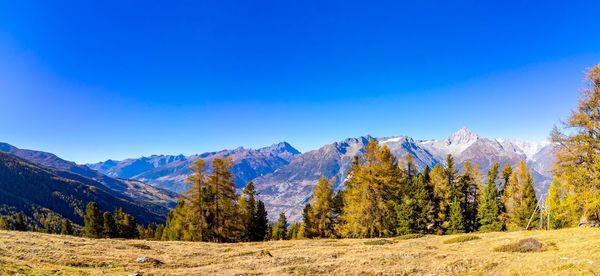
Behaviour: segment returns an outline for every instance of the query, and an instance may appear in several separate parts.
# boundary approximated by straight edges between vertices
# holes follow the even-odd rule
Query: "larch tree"
[[[393,235],[396,227],[396,214],[395,210],[397,199],[400,195],[402,170],[387,146],[380,147],[374,139],[365,147],[365,151],[360,160],[356,158],[353,163],[347,178],[342,219],[343,223],[342,227],[344,236],[351,237],[380,237]]]
[[[212,189],[213,202],[214,206],[214,219],[212,224],[214,228],[215,237],[215,241],[221,242],[228,241],[234,241],[239,235],[241,231],[241,226],[237,216],[237,211],[235,203],[236,198],[235,191],[235,185],[233,181],[233,175],[230,171],[232,162],[229,157],[224,159],[214,159],[212,163],[212,174],[208,177],[207,182],[208,186]]]
[[[8,221],[4,216],[0,216],[0,230],[10,230],[10,225]]]
[[[514,229],[523,229],[527,227],[531,221],[530,227],[537,225],[539,218],[538,212],[536,210],[538,202],[537,199],[533,184],[533,179],[528,169],[524,160],[521,160],[518,165],[516,172],[514,172],[508,190],[513,203],[510,206],[509,210],[510,224],[506,227]]]
[[[560,181],[555,179],[549,188],[547,197],[546,198],[546,211],[548,216],[550,229],[559,229],[568,226],[571,222],[574,215],[569,213],[569,210],[573,210],[566,205],[565,197],[566,195],[565,190]]]
[[[183,198],[187,203],[179,205],[180,208],[174,217],[180,221],[170,223],[172,224],[177,223],[174,227],[179,227],[182,231],[187,232],[181,237],[185,240],[198,241],[209,241],[213,239],[215,235],[212,225],[214,222],[215,212],[213,204],[213,200],[215,196],[215,189],[207,183],[205,171],[205,161],[202,159],[197,159],[189,169],[194,173],[188,177],[187,182],[192,184],[192,187],[184,194]]]
[[[568,225],[576,225],[580,222],[593,221],[600,222],[600,64],[589,70],[586,77],[587,83],[577,106],[563,126],[564,132],[555,127],[551,135],[551,140],[558,148],[554,173],[556,180],[560,182],[565,192],[566,208],[563,215],[569,218]]]
[[[439,234],[443,234],[448,225],[449,204],[451,201],[450,186],[449,188],[444,169],[441,164],[437,163],[433,168],[430,173],[430,182],[433,187],[434,195],[433,199],[436,209],[435,208],[436,213],[434,219],[433,224],[434,233]]]
[[[334,228],[333,219],[333,211],[332,207],[333,201],[333,184],[336,180],[333,178],[329,180],[322,176],[315,187],[311,201],[314,223],[314,227],[316,231],[316,236],[321,237],[332,237]]]
[[[303,224],[302,231],[303,237],[310,238],[314,238],[317,234],[316,219],[313,212],[312,205],[308,202],[303,209]]]

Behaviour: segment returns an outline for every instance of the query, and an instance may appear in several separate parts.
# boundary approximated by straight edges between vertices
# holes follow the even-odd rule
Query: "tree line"
[[[427,234],[449,234],[479,231],[498,231],[510,229],[519,229],[536,226],[536,207],[538,202],[533,185],[533,179],[524,161],[520,161],[514,173],[510,164],[506,164],[501,172],[499,163],[494,164],[487,174],[487,182],[483,182],[484,176],[480,173],[477,165],[473,166],[469,161],[465,162],[461,173],[456,167],[452,155],[448,155],[444,165],[438,164],[431,169],[427,167],[419,172],[413,156],[408,153],[404,159],[397,161],[387,146],[381,146],[375,141],[370,141],[363,155],[354,159],[343,189],[334,194],[333,187],[334,179],[321,178],[315,187],[311,201],[304,209],[301,233],[308,238],[318,237],[323,238],[345,237],[355,238],[387,237],[414,233]]]

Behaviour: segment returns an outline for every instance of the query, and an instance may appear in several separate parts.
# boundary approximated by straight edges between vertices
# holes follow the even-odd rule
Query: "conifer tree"
[[[163,224],[159,224],[156,229],[153,239],[156,240],[161,240],[163,235],[164,230],[164,226]]]
[[[414,221],[416,210],[416,202],[412,198],[408,196],[403,196],[401,204],[397,205],[395,210],[397,215],[397,224],[396,233],[399,235],[404,235],[409,234],[414,232],[415,225]]]
[[[27,231],[27,226],[25,222],[23,213],[22,212],[18,212],[16,215],[14,225],[14,229],[17,231]]]
[[[445,202],[441,204],[440,209],[446,211],[442,216],[442,222],[441,224],[443,229],[448,229],[450,221],[450,205],[456,195],[455,183],[457,176],[457,171],[455,167],[454,161],[454,157],[448,153],[444,170],[445,182],[446,193],[444,196]]]
[[[116,224],[113,216],[110,212],[106,211],[103,214],[103,237],[108,238],[113,238],[118,236]]]
[[[512,196],[511,201],[512,199],[511,209],[509,209],[510,225],[509,225],[511,229],[525,229],[530,221],[532,221],[530,227],[535,227],[539,219],[538,213],[535,211],[538,203],[533,184],[533,179],[527,168],[524,160],[521,160],[518,165],[518,169],[513,175],[511,182],[509,191]]]
[[[44,233],[50,234],[54,234],[55,232],[54,228],[49,219],[46,219],[44,223],[44,230],[43,228]]]
[[[66,219],[63,219],[62,224],[61,231],[61,235],[73,235],[74,233],[74,231],[70,220]]]
[[[334,198],[333,196],[332,210],[334,229],[334,235],[338,237],[340,236],[341,230],[342,218],[344,203],[344,190],[338,190],[340,191],[336,192]],[[301,227],[302,232],[304,231],[303,227],[302,229]],[[304,235],[301,236],[304,237]]]
[[[418,168],[414,160],[414,157],[410,152],[406,154],[406,168],[405,173],[408,178],[416,177],[416,176],[418,173]]]
[[[186,204],[184,199],[180,198],[176,207],[168,214],[167,218],[161,239],[164,240],[192,240],[189,234],[189,230],[186,225],[186,216],[189,212]],[[115,211],[115,217],[117,214]]]
[[[243,228],[242,240],[247,241],[252,241],[254,236],[255,228],[256,202],[255,197],[255,189],[253,183],[249,182],[243,190],[239,200],[238,205],[240,216],[241,221]]]
[[[449,221],[448,226],[447,233],[450,234],[464,233],[465,231],[464,218],[463,209],[457,195],[455,196],[449,207],[450,208],[449,215]]]
[[[464,209],[464,223],[466,232],[471,232],[479,230],[479,222],[477,217],[480,194],[479,189],[480,185],[481,173],[478,166],[472,166],[470,162],[466,161],[464,164],[464,172],[460,179],[460,184],[459,185],[461,189],[462,197],[464,201],[462,205]]]
[[[568,225],[576,225],[580,221],[600,221],[600,64],[590,69],[586,77],[587,82],[577,106],[563,126],[567,130],[563,132],[555,127],[551,135],[552,142],[559,147],[556,155],[555,176],[565,190],[565,208],[562,215],[569,220]]]
[[[499,163],[495,163],[488,172],[488,177],[479,207],[478,215],[480,226],[480,231],[484,232],[499,231],[503,229],[501,209],[502,205],[499,195],[498,186],[496,182],[499,174]]]
[[[94,202],[88,202],[86,209],[86,213],[84,217],[84,225],[83,232],[85,237],[94,238],[99,238],[103,237],[103,219],[97,204]]]
[[[233,174],[229,171],[232,163],[231,159],[227,158],[225,159],[214,159],[212,163],[212,173],[207,180],[208,186],[212,189],[214,208],[214,219],[212,224],[215,234],[215,241],[221,242],[228,241],[233,241],[241,232],[241,225],[238,223],[235,202],[236,198],[235,193],[235,185],[233,181]]]
[[[214,199],[216,189],[209,186],[206,180],[205,172],[205,161],[198,158],[190,168],[194,173],[186,180],[193,185],[189,191],[185,193],[184,197],[188,204],[182,203],[179,210],[173,217],[176,221],[170,222],[179,234],[181,239],[195,241],[208,241],[214,238],[214,230],[213,226],[214,218]]]
[[[568,209],[565,205],[565,198],[566,196],[565,191],[563,186],[562,188],[561,182],[555,179],[549,188],[548,194],[546,198],[546,206],[550,221],[549,224],[550,229],[559,229],[568,226],[572,219],[573,215],[568,213]]]
[[[334,177],[328,181],[323,175],[318,182],[314,190],[311,202],[312,202],[312,209],[314,221],[314,228],[318,237],[332,237],[334,228],[333,221],[333,213],[332,209],[333,197],[333,184],[335,181]]]
[[[122,229],[125,229],[122,238],[127,238],[131,239],[136,238],[138,237],[139,233],[137,229],[137,223],[135,218],[131,215],[126,213],[124,217],[124,219],[122,223],[123,225]]]
[[[513,173],[512,167],[510,163],[507,163],[504,167],[501,173],[501,177],[502,181],[499,190],[499,195],[501,203],[501,210],[502,218],[503,230],[506,230],[508,224],[510,219],[509,216],[509,211],[512,207],[512,196],[509,190]]]
[[[256,213],[254,217],[254,227],[255,227],[252,240],[256,241],[260,241],[267,240],[270,233],[269,229],[268,216],[265,206],[263,202],[259,200],[257,203]]]
[[[433,199],[433,203],[435,207],[435,214],[433,222],[433,229],[434,233],[439,234],[443,234],[448,225],[449,204],[451,201],[451,197],[450,188],[446,179],[445,172],[440,163],[435,165],[430,174],[431,184],[433,187],[434,194]]]
[[[299,235],[302,224],[298,223],[292,223],[288,228],[287,232],[287,236],[286,239],[290,240],[299,239],[300,237]]]
[[[10,230],[10,226],[7,219],[3,216],[0,216],[0,230]]]
[[[116,237],[123,238],[134,238],[138,237],[139,233],[137,228],[137,224],[135,218],[131,215],[124,212],[121,208],[117,208],[114,212],[114,219],[116,226],[116,230],[117,234]],[[104,227],[101,228],[104,229]]]
[[[310,238],[316,237],[317,233],[316,224],[314,214],[312,207],[310,203],[309,203],[304,207],[303,212],[303,237]]]
[[[375,140],[371,140],[365,149],[362,159],[362,164],[355,159],[348,176],[347,185],[344,201],[343,218],[344,224],[342,228],[344,236],[353,237],[381,237],[393,235],[396,228],[396,211],[397,200],[401,195],[401,180],[402,170],[398,167],[398,163],[387,146],[380,147]]]
[[[273,225],[272,234],[272,239],[275,240],[282,240],[286,239],[287,235],[287,221],[286,217],[284,213],[280,213],[278,221]]]

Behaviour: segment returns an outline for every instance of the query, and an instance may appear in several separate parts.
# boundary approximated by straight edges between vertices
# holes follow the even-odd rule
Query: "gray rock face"
[[[495,163],[516,165],[519,160],[527,160],[532,171],[537,191],[540,195],[546,192],[551,182],[550,171],[537,169],[550,167],[553,162],[550,152],[551,146],[543,142],[505,141],[483,138],[472,132],[468,129],[464,128],[444,140],[415,140],[406,136],[375,138],[368,136],[343,140],[303,154],[289,164],[271,173],[254,180],[261,200],[265,201],[268,208],[270,219],[275,219],[280,212],[285,212],[290,221],[297,221],[301,220],[302,207],[310,200],[313,188],[321,175],[336,178],[336,189],[341,189],[354,156],[362,154],[369,140],[375,139],[379,144],[388,146],[396,158],[404,158],[408,152],[413,155],[417,164],[422,171],[427,165],[431,167],[438,163],[445,163],[446,156],[451,153],[454,157],[458,168],[461,169],[466,160],[479,165],[483,175]]]
[[[211,172],[210,164],[213,159],[231,157],[233,161],[232,171],[235,176],[236,187],[243,187],[248,182],[260,176],[270,173],[294,160],[300,153],[285,141],[271,146],[259,149],[246,149],[242,147],[231,150],[225,150],[189,156],[155,155],[148,157],[118,161],[111,160],[94,164],[88,164],[87,166],[110,176],[133,179],[149,183],[155,186],[180,193],[189,190],[189,184],[185,181],[192,172],[189,168],[198,158],[204,159],[208,165],[208,171]]]

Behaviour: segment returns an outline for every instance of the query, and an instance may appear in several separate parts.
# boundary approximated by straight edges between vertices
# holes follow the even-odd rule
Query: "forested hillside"
[[[162,223],[165,217],[161,214],[153,212],[134,201],[127,200],[127,197],[116,197],[113,191],[94,180],[72,173],[40,166],[27,161],[11,154],[0,152],[0,210],[3,215],[13,215],[19,212],[24,212],[26,223],[32,226],[40,227],[48,222],[59,229],[63,217],[79,225],[83,225],[83,217],[86,204],[91,201],[97,202],[101,210],[113,210],[120,207],[126,212],[135,216],[140,222],[145,223],[155,222]]]

